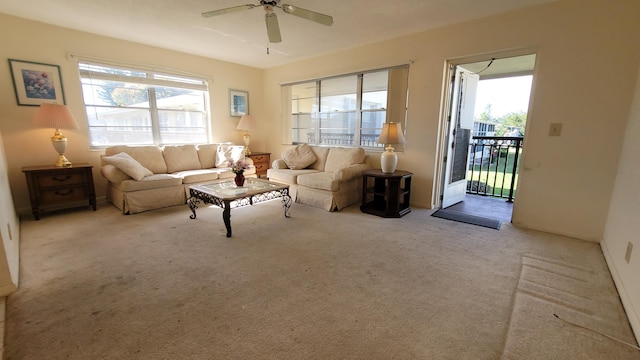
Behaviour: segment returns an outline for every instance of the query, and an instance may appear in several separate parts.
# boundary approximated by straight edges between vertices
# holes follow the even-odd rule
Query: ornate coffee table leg
[[[232,234],[231,223],[230,219],[231,215],[230,216],[231,210],[231,206],[230,201],[224,201],[223,219],[227,232],[226,236],[231,238]]]
[[[190,215],[191,220],[196,218],[196,210],[198,206],[197,205],[199,202],[198,198],[191,196],[193,197],[191,197],[187,199],[187,203],[189,207],[192,212],[192,215]]]
[[[284,211],[284,215],[287,219],[289,217],[289,213],[288,212],[292,202],[292,200],[288,193],[288,189],[284,189],[283,191],[282,200]]]

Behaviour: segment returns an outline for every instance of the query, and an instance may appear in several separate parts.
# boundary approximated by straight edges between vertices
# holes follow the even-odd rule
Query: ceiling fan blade
[[[309,20],[328,26],[330,26],[333,24],[333,20],[332,16],[327,15],[313,11],[294,6],[293,5],[283,4],[282,8],[284,12],[293,15]]]
[[[278,43],[282,41],[279,27],[277,17],[275,13],[265,13],[265,19],[269,41],[272,43]]]
[[[211,17],[226,14],[244,10],[246,10],[251,9],[259,5],[248,4],[226,8],[202,13],[201,15],[204,17]]]

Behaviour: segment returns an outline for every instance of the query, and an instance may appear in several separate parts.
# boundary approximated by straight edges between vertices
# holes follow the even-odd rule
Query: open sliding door
[[[450,97],[450,106],[448,118],[448,140],[445,161],[444,187],[442,194],[442,208],[448,207],[464,200],[466,192],[467,181],[466,177],[469,152],[469,146],[473,127],[477,85],[479,81],[478,75],[460,66],[456,66],[453,72]]]

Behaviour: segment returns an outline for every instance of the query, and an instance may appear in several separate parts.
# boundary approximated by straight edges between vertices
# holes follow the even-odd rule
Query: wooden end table
[[[253,152],[247,155],[247,157],[251,158],[253,162],[256,169],[256,175],[260,178],[267,175],[267,171],[270,166],[270,153],[264,152]]]
[[[78,204],[86,200],[95,212],[96,208],[96,198],[94,184],[92,174],[92,165],[80,163],[67,167],[57,167],[48,165],[38,166],[27,166],[22,168],[27,180],[32,211],[35,220],[39,220],[41,207],[46,206],[56,206]]]
[[[361,211],[367,213],[388,218],[399,218],[411,212],[410,203],[410,194],[412,173],[405,171],[397,170],[393,173],[384,173],[379,169],[363,171],[363,187]]]

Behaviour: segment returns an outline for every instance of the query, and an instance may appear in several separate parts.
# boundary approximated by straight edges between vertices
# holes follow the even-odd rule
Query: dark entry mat
[[[441,209],[434,212],[431,216],[466,223],[486,227],[494,229],[499,230],[502,222],[499,220],[488,218],[467,214],[460,212],[452,210]]]

